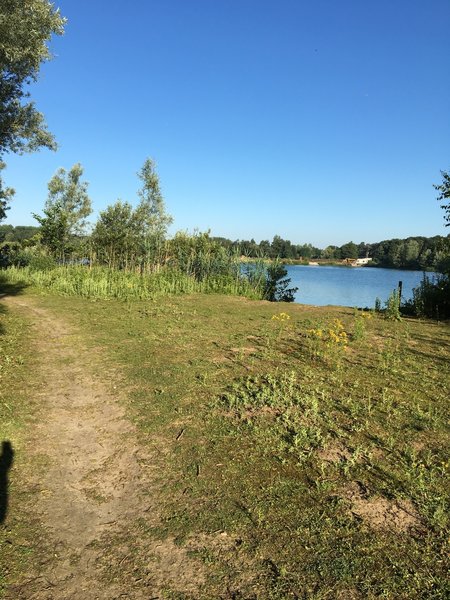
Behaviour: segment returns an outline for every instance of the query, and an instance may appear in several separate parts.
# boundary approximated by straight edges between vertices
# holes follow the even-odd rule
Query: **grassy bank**
[[[80,328],[93,353],[104,355],[117,374],[113,384],[125,393],[128,413],[139,427],[141,443],[159,457],[151,466],[158,478],[162,517],[157,525],[145,515],[130,524],[127,533],[113,540],[104,559],[107,576],[119,577],[124,564],[131,564],[137,578],[144,577],[149,563],[157,565],[157,558],[146,553],[146,540],[170,538],[203,565],[204,579],[196,598],[442,598],[446,595],[445,563],[448,528],[447,392],[449,387],[450,338],[448,325],[408,320],[389,322],[374,315],[345,309],[282,306],[239,298],[195,295],[129,303],[46,296],[39,301]],[[168,584],[166,598],[188,598]]]

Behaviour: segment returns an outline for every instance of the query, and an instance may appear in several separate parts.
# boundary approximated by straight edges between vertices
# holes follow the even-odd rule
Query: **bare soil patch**
[[[317,457],[324,462],[335,463],[343,462],[350,459],[352,455],[349,449],[344,446],[346,445],[336,440],[334,440],[322,448],[317,451]]]
[[[358,482],[351,482],[344,491],[343,495],[349,501],[351,512],[370,526],[375,529],[380,529],[391,530],[401,533],[420,529],[421,525],[420,518],[415,508],[411,502],[406,500],[398,500],[394,501],[378,496],[370,497],[366,489]]]

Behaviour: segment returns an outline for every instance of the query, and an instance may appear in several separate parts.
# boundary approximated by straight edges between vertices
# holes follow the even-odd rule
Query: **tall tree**
[[[9,208],[8,204],[15,192],[14,189],[8,187],[4,187],[2,176],[2,170],[7,166],[4,162],[0,160],[0,222],[6,217],[6,212]]]
[[[450,173],[445,171],[441,171],[442,179],[442,183],[439,185],[434,185],[434,187],[439,193],[437,200],[442,203],[442,208],[445,212],[444,219],[446,221],[445,226],[450,226]],[[444,204],[447,200],[448,204]]]
[[[41,225],[42,241],[57,258],[63,259],[77,238],[83,235],[86,223],[86,219],[92,211],[90,198],[87,193],[88,183],[81,180],[83,169],[80,164],[76,164],[67,172],[61,167],[52,178],[48,185],[49,194],[43,211],[45,216],[32,215]]]
[[[340,252],[342,260],[343,259],[354,259],[358,257],[358,247],[354,242],[350,241],[340,247]]]
[[[136,253],[137,242],[136,221],[135,215],[131,205],[126,202],[124,203],[119,200],[113,205],[108,206],[105,210],[101,212],[92,234],[92,243],[100,262],[105,263],[111,268],[126,268],[133,266]]]
[[[146,264],[158,262],[160,252],[168,227],[173,221],[172,217],[166,212],[164,200],[160,189],[159,180],[156,170],[155,162],[151,158],[147,158],[138,174],[139,179],[142,181],[142,187],[139,189],[138,194],[140,201],[136,209],[135,214],[141,239],[143,259]]]
[[[341,249],[338,247],[334,245],[329,245],[322,251],[321,256],[322,258],[331,259],[340,259],[341,257]]]
[[[63,33],[65,20],[49,0],[0,0],[0,157],[7,152],[19,152],[33,151],[43,147],[55,149],[55,140],[47,129],[42,113],[37,111],[33,102],[29,100],[28,84],[37,80],[41,64],[52,57],[48,45],[53,34],[59,35]]]

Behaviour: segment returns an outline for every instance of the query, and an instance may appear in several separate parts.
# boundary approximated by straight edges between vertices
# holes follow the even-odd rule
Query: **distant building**
[[[353,261],[352,260],[352,265],[355,266],[362,266],[366,265],[374,259],[370,258],[366,257],[367,258],[358,258]]]
[[[366,265],[374,259],[366,257],[364,258],[356,258],[358,259],[349,258],[343,259],[342,263],[351,266],[355,267],[364,266]]]

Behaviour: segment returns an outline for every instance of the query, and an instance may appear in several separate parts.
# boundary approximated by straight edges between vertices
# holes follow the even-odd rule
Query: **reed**
[[[156,272],[142,274],[134,272],[97,267],[90,269],[83,266],[60,266],[49,270],[34,270],[28,267],[11,267],[3,271],[2,275],[4,280],[10,283],[19,283],[44,289],[66,296],[79,296],[87,298],[106,299],[135,300],[153,299],[161,296],[198,293],[246,296],[252,299],[260,299],[262,295],[261,284],[239,271],[217,272],[204,273],[200,279],[195,272],[168,267],[163,268]]]

